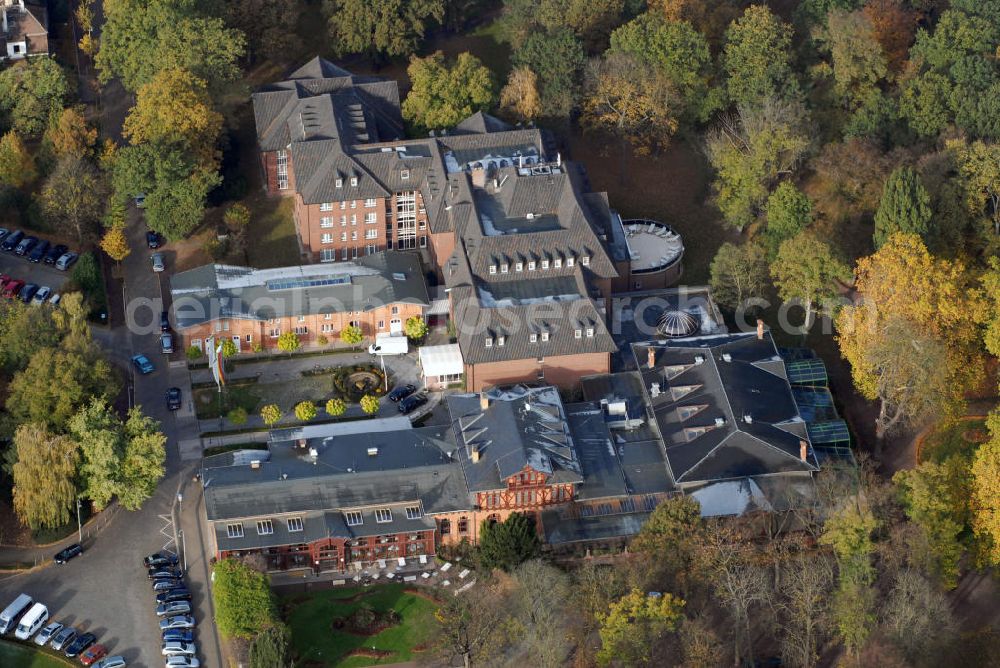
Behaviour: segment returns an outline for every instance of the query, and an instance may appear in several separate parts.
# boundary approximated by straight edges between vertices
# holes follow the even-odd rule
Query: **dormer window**
[[[531,271],[535,271],[536,269],[536,261],[532,260],[528,262],[528,270]]]
[[[491,348],[493,344],[493,340],[492,337],[486,337],[484,342],[486,348]]]
[[[404,169],[400,171],[400,178],[403,180],[408,180],[410,176],[410,172],[408,169]]]
[[[497,272],[497,265],[493,264],[492,263],[489,267],[489,273],[492,274],[496,274]]]
[[[338,177],[335,181],[335,187],[338,188],[342,188],[343,184],[343,179]]]
[[[352,187],[356,187],[358,184],[358,177],[352,175],[351,179],[350,184]]]
[[[498,347],[503,347],[505,343],[505,336],[502,335],[497,337],[497,343]]]
[[[590,256],[588,255],[585,255],[581,256],[581,264],[584,266],[589,266],[590,262]]]
[[[577,339],[581,339],[582,337],[582,331],[580,328],[576,328],[574,332],[574,338]]]
[[[593,327],[590,327],[586,328],[586,335],[589,339],[594,337],[594,329]]]
[[[509,272],[509,264],[505,263],[501,265],[501,273],[505,274]]]
[[[522,272],[523,270],[523,262],[518,261],[515,265],[515,271],[518,272]]]
[[[541,339],[544,343],[545,342],[549,340],[549,332],[544,330],[541,334]]]
[[[549,269],[549,260],[547,259],[543,259],[541,263],[541,267],[544,271],[545,270]]]
[[[566,258],[566,265],[568,268],[572,268],[575,264],[575,260],[574,256],[571,255]]]
[[[538,337],[537,333],[533,332],[529,334],[529,341],[532,343],[536,343],[538,339]]]
[[[554,259],[553,264],[554,268],[559,269],[557,268],[561,268],[562,264],[562,259],[558,257]]]

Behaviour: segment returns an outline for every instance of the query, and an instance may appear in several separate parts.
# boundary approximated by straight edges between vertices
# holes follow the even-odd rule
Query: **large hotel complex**
[[[501,521],[514,511],[530,514],[548,546],[619,541],[636,532],[658,503],[671,494],[693,494],[707,516],[779,509],[811,495],[812,476],[837,449],[841,420],[822,403],[821,363],[802,352],[779,349],[761,322],[755,332],[729,333],[705,288],[673,288],[681,276],[683,241],[667,223],[621,218],[604,193],[592,192],[584,167],[563,157],[545,130],[517,127],[481,113],[423,138],[405,138],[396,83],[358,76],[316,58],[282,81],[263,87],[253,95],[262,170],[268,195],[292,198],[303,266],[261,270],[214,264],[178,274],[170,281],[179,332],[187,346],[201,346],[208,336],[230,336],[240,346],[274,347],[281,333],[294,330],[306,344],[356,324],[367,337],[399,333],[407,317],[437,313],[449,320],[463,369],[464,391],[443,394],[438,409],[448,416],[432,426],[415,426],[404,416],[272,431],[268,451],[239,451],[206,458],[203,471],[207,515],[217,556],[262,552],[275,569],[303,567],[334,571],[387,558],[433,555],[441,545],[475,541],[483,521]],[[656,299],[656,312],[613,314],[614,304],[636,298]]]

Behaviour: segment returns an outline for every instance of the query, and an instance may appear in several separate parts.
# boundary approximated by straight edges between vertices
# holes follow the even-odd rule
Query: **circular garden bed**
[[[339,366],[333,377],[334,388],[341,398],[354,402],[359,402],[361,398],[367,395],[382,396],[386,390],[386,379],[381,369],[373,365]]]

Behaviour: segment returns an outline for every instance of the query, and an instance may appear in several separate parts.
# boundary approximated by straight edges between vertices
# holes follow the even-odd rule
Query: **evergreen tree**
[[[540,543],[532,517],[518,513],[513,513],[503,522],[493,522],[485,519],[481,525],[479,545],[479,555],[482,566],[487,569],[498,568],[509,572],[522,563],[538,555],[540,551]]]
[[[929,195],[921,183],[918,174],[910,167],[898,167],[889,177],[884,187],[880,203],[875,215],[875,228],[874,239],[876,248],[881,248],[892,234],[899,232],[918,234],[926,243],[932,232],[932,214]]]

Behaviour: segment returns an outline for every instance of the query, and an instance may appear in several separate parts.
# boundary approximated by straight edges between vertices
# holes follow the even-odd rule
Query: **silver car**
[[[94,668],[126,668],[126,661],[120,654],[103,659],[94,665]]]
[[[151,257],[152,267],[153,272],[163,272],[165,268],[163,255],[160,253],[153,253]]]
[[[187,601],[174,601],[172,602],[164,603],[157,606],[156,611],[157,616],[180,615],[190,613],[191,611],[190,603]]]
[[[40,646],[46,645],[53,637],[56,634],[63,629],[64,625],[55,621],[43,628],[33,639],[35,643]]]
[[[167,641],[162,646],[161,651],[164,656],[184,655],[189,656],[193,656],[197,653],[195,643],[192,642],[188,643],[177,641]]]
[[[159,622],[159,627],[161,631],[169,629],[180,628],[194,628],[196,624],[194,618],[189,615],[178,615],[164,619]]]

